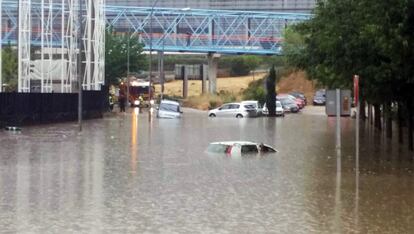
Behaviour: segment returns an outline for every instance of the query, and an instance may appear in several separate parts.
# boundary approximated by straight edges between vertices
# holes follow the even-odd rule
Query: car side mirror
[[[217,109],[220,110],[222,110],[222,108]]]
[[[185,112],[181,111],[179,112],[182,114]]]

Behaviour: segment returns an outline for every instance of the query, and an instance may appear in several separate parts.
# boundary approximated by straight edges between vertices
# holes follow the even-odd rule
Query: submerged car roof
[[[161,103],[160,104],[164,103],[167,104],[180,105],[180,103],[176,101],[168,100],[161,100]]]
[[[216,144],[231,145],[237,144],[244,145],[252,145],[252,144],[256,145],[258,143],[246,141],[225,141],[221,142],[213,142],[209,144]]]
[[[212,145],[220,145],[233,146],[235,144],[239,144],[243,146],[244,145],[256,145],[263,144],[265,146],[270,148],[276,152],[279,152],[275,148],[267,144],[254,142],[246,141],[225,141],[221,142],[213,142],[209,144]]]

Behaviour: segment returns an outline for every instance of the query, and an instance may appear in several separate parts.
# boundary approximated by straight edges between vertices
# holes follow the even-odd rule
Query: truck
[[[149,89],[150,83],[149,81],[142,80],[136,79],[132,79],[129,81],[129,87],[127,84],[123,82],[121,83],[120,88],[120,92],[124,95],[128,95],[127,89],[129,88],[129,94],[128,103],[132,106],[139,106],[148,105],[151,99],[152,100],[154,96],[155,89],[153,85],[151,85],[151,94]]]

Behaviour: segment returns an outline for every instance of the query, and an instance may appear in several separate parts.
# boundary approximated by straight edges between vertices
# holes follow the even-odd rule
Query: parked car
[[[279,94],[278,96],[277,94],[277,99],[283,99],[287,98],[290,99],[295,102],[300,109],[304,108],[305,106],[305,102],[301,99],[289,94]]]
[[[291,92],[289,94],[297,98],[299,98],[303,100],[306,106],[307,104],[307,99],[305,95],[301,92],[295,91]]]
[[[313,105],[325,105],[326,103],[326,94],[325,90],[317,90],[313,98]]]
[[[237,117],[235,118],[251,117],[256,116],[256,110],[254,106],[245,104],[244,105],[240,103],[227,103],[218,108],[209,111],[208,114],[209,117]]]
[[[280,116],[284,117],[284,114],[285,112],[282,105],[280,101],[276,101],[276,116]],[[268,115],[269,113],[268,108],[266,106],[266,102],[263,107],[263,111],[262,111],[264,115]]]
[[[160,118],[170,118],[168,119],[176,118],[180,118],[182,115],[181,107],[179,103],[175,101],[167,100],[161,100],[161,101],[158,107],[157,108],[157,117]]]
[[[285,112],[297,113],[299,110],[299,108],[296,103],[292,100],[288,98],[281,98],[283,99],[278,99],[281,103]]]
[[[262,114],[262,109],[259,104],[259,102],[254,100],[245,100],[247,101],[242,101],[241,104],[244,105],[250,105],[254,107],[256,111],[255,116],[261,116]]]
[[[232,156],[240,156],[244,154],[248,154],[269,153],[275,153],[278,151],[277,150],[270,146],[262,143],[258,143],[245,141],[227,141],[225,142],[216,142],[210,143],[207,149],[208,154],[209,153],[218,154],[226,154]]]

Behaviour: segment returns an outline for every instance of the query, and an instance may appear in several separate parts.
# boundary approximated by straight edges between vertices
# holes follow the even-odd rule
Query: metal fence
[[[0,93],[0,125],[12,125],[17,126],[24,125],[72,121],[77,120],[78,102],[78,95],[73,93]],[[104,111],[108,110],[108,90],[103,87],[103,91],[83,91],[83,116],[85,119],[92,118],[101,118]]]

